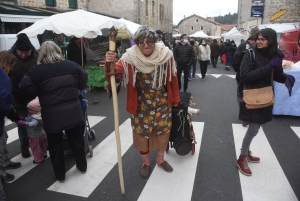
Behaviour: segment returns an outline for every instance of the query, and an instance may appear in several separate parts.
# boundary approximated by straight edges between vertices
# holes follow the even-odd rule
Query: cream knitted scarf
[[[162,86],[162,80],[164,80],[164,86],[166,83],[167,70],[164,74],[164,67],[166,63],[167,68],[171,68],[169,72],[170,72],[169,81],[171,81],[172,75],[176,75],[176,65],[174,60],[172,51],[167,47],[163,44],[156,44],[153,53],[148,57],[144,56],[140,50],[138,46],[135,45],[128,49],[126,51],[120,59],[123,65],[125,72],[125,88],[128,83],[129,79],[128,70],[128,64],[130,64],[134,73],[133,76],[133,87],[135,87],[136,77],[136,73],[139,72],[146,74],[152,73],[154,80],[152,88],[156,88],[157,71],[159,68],[159,84],[158,88]],[[162,77],[165,76],[165,79]]]

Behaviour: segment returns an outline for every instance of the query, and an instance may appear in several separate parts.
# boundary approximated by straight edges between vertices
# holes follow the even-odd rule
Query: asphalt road
[[[300,199],[300,126],[299,117],[285,116],[274,116],[273,121],[262,126],[262,130],[253,141],[251,148],[254,155],[261,157],[261,162],[257,164],[249,164],[254,176],[248,177],[240,174],[235,165],[236,160],[246,128],[242,127],[238,117],[238,107],[236,97],[236,83],[233,70],[227,72],[220,63],[216,69],[209,64],[206,79],[202,82],[199,76],[189,82],[188,91],[192,93],[193,100],[201,111],[201,115],[193,115],[193,123],[197,140],[196,151],[195,155],[178,156],[171,147],[165,158],[174,168],[173,173],[167,173],[155,166],[155,153],[151,153],[151,176],[146,179],[140,177],[139,173],[141,162],[138,151],[133,148],[129,116],[125,109],[126,99],[126,90],[122,90],[119,95],[120,132],[121,136],[123,169],[126,194],[121,196],[118,169],[115,152],[114,123],[112,101],[103,89],[94,89],[86,94],[90,104],[88,110],[92,127],[96,134],[96,139],[90,142],[94,149],[94,157],[87,155],[88,165],[87,174],[83,175],[74,168],[75,162],[72,155],[65,155],[66,170],[67,174],[65,183],[61,184],[57,183],[54,176],[50,160],[48,159],[40,165],[32,165],[33,158],[23,159],[22,167],[16,171],[18,175],[15,181],[5,184],[4,188],[7,195],[7,200],[42,201],[64,200],[68,201],[91,200],[119,201],[151,200],[155,201],[159,200],[182,201],[187,200],[200,201],[213,201],[217,200],[228,201],[254,200],[271,201],[287,201]],[[11,157],[17,162],[20,153],[18,140],[11,140],[8,146]],[[16,132],[14,123],[5,127],[11,133]],[[98,99],[100,103],[95,105],[91,104],[94,99]],[[197,64],[197,73],[200,73],[199,64]]]

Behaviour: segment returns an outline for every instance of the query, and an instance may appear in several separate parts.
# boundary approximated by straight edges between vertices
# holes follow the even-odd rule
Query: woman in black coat
[[[282,64],[283,53],[278,48],[277,37],[276,33],[273,29],[267,28],[259,31],[256,36],[256,46],[253,52],[255,56],[250,56],[249,50],[244,56],[241,65],[241,80],[239,87],[238,95],[241,101],[240,104],[239,119],[246,122],[249,122],[249,126],[242,143],[241,153],[236,165],[243,175],[251,176],[251,171],[248,166],[247,161],[256,163],[260,162],[260,158],[252,156],[249,148],[252,140],[258,132],[261,124],[264,124],[272,120],[272,110],[273,106],[269,106],[261,109],[247,109],[243,100],[243,91],[244,87],[247,89],[253,89],[271,86],[271,74],[274,69],[274,75],[273,80],[280,83],[289,82],[293,87],[295,80],[293,76],[283,73]]]
[[[37,96],[39,97],[41,108],[41,113],[43,120],[43,127],[47,135],[49,152],[55,176],[62,183],[65,179],[65,172],[64,155],[62,137],[62,131],[65,131],[67,138],[76,161],[76,168],[85,175],[87,168],[87,163],[85,154],[83,132],[84,134],[84,119],[78,92],[78,90],[83,90],[87,82],[87,74],[83,68],[73,61],[65,60],[61,53],[60,48],[54,43],[50,41],[46,41],[41,46],[37,62],[38,64],[35,68],[24,76],[19,86],[21,90],[33,99]]]

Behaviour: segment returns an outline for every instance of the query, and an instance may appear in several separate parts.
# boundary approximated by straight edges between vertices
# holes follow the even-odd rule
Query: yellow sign
[[[270,21],[273,21],[284,15],[287,11],[286,9],[281,9],[281,10],[275,13],[270,17]]]

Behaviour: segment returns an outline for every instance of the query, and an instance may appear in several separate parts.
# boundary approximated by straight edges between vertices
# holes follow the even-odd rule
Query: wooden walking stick
[[[121,146],[119,128],[119,120],[118,105],[117,92],[115,74],[116,76],[115,67],[115,62],[111,62],[109,63],[110,71],[110,76],[112,95],[113,101],[114,115],[114,119],[115,133],[117,148],[118,166],[121,191],[124,196],[125,193],[124,182],[122,165],[121,152]],[[115,52],[116,44],[116,38],[117,32],[113,26],[110,30],[109,35],[109,50]]]

